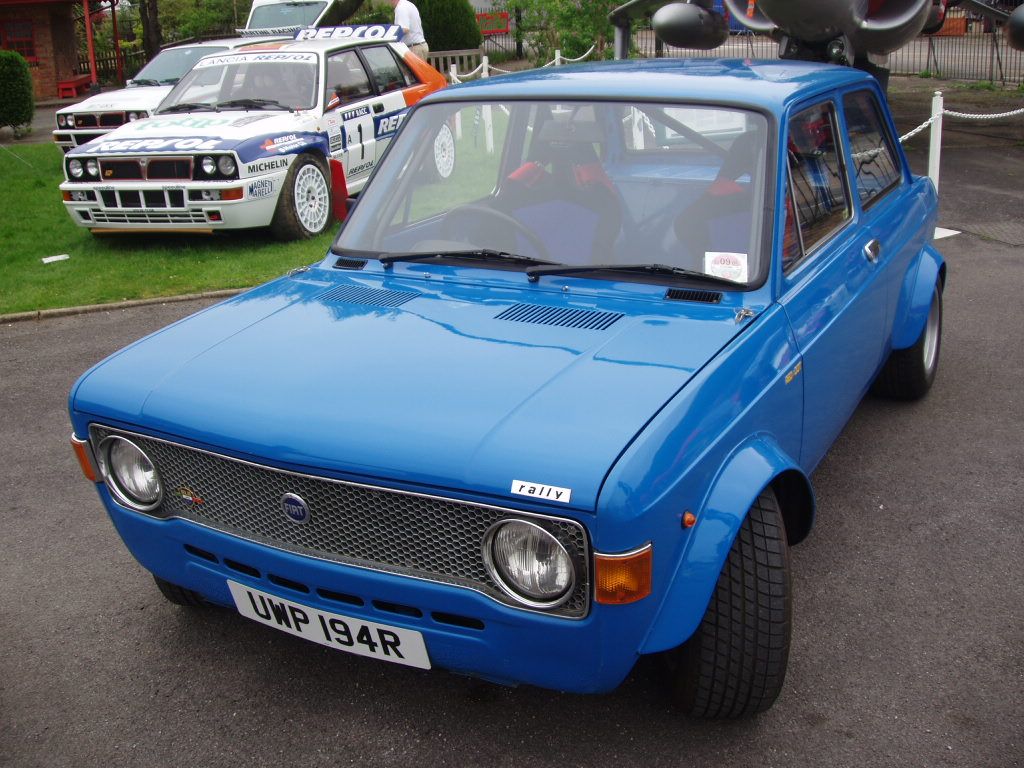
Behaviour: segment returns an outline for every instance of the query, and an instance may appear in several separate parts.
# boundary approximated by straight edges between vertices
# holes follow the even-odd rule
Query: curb
[[[166,304],[196,300],[224,298],[235,296],[249,288],[218,290],[192,294],[125,301],[112,303],[40,310],[7,314],[0,314],[0,324],[8,324],[25,321],[50,319],[83,314],[132,308],[158,304]]]

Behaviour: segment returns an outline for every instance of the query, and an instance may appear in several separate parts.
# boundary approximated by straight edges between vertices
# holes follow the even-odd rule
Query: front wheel
[[[941,343],[942,323],[942,297],[941,284],[936,282],[925,326],[915,344],[906,349],[893,350],[872,386],[872,393],[884,397],[906,400],[914,400],[923,397],[933,384],[937,371]]]
[[[293,163],[286,177],[271,223],[271,230],[278,239],[285,240],[307,239],[323,232],[331,222],[332,214],[331,188],[328,174],[323,164],[310,154],[302,154]]]
[[[700,626],[688,642],[665,654],[673,695],[678,705],[691,716],[706,718],[736,718],[761,712],[771,707],[781,691],[787,667],[791,628],[791,584],[788,546],[780,509],[773,490],[766,488],[751,507],[733,543]]]

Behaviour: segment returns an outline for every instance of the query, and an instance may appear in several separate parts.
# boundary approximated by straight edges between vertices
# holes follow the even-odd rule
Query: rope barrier
[[[485,63],[487,63],[487,73],[496,72],[500,74],[512,74],[510,70],[501,69],[490,65],[486,62],[486,58],[478,67],[471,71],[466,73],[458,73],[456,65],[452,64],[450,68],[449,74],[452,84],[459,84],[481,73],[484,68]],[[556,51],[556,58],[538,68],[541,69],[557,65],[562,65],[568,63],[577,63],[587,58],[593,53],[596,48],[596,43],[581,56],[574,58],[567,58],[561,57],[560,52]]]
[[[985,120],[1002,119],[1019,115],[1024,115],[1024,108],[1001,113],[987,114],[973,114],[960,112],[946,109],[942,109],[941,116],[948,116],[954,118],[980,121]],[[939,117],[933,116],[920,125],[904,135],[900,137],[900,144],[904,143],[931,126]]]

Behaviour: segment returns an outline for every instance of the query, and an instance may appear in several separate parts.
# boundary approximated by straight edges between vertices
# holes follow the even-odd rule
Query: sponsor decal
[[[170,128],[185,128],[200,129],[230,125],[236,118],[228,117],[186,116],[180,117],[157,117],[143,121],[128,124],[136,131],[144,130],[149,131]]]
[[[350,176],[355,176],[365,171],[371,170],[374,164],[373,162],[369,162],[356,166],[348,168],[347,174]]]
[[[231,127],[243,127],[262,120],[268,119],[271,115],[251,115],[235,120],[230,123]]]
[[[361,106],[361,107],[343,112],[341,116],[343,121],[347,121],[361,117],[370,114],[370,106]]]
[[[245,168],[247,175],[253,175],[270,172],[282,168],[286,168],[290,162],[290,158],[284,157],[279,158],[273,158],[259,161],[247,164]]]
[[[296,41],[319,39],[317,40],[334,39],[352,39],[386,41],[398,41],[401,36],[401,27],[397,25],[376,24],[378,25],[341,26],[300,29],[295,36]]]
[[[333,154],[344,149],[344,142],[341,130],[337,129],[338,130],[332,130],[328,133],[330,150]]]
[[[572,489],[525,481],[513,480],[511,486],[511,492],[514,494],[564,503],[569,503],[571,498]]]
[[[294,134],[287,135],[274,138],[267,138],[259,147],[266,152],[275,152],[284,153],[299,148],[307,143],[307,139],[301,136]]]
[[[318,59],[316,53],[304,52],[285,52],[251,52],[201,59],[193,68],[198,69],[256,62],[299,62],[316,63]]]
[[[408,110],[404,109],[396,113],[391,113],[374,118],[374,127],[375,135],[378,139],[390,136],[397,132],[398,129],[404,120]]]
[[[144,152],[156,150],[194,150],[205,151],[215,149],[223,144],[220,139],[187,138],[183,139],[139,139],[92,142],[80,148],[76,154],[116,154],[130,152]]]
[[[206,502],[191,488],[185,485],[177,487],[176,492],[177,496],[191,507],[194,508],[202,505]]]
[[[273,194],[275,185],[272,179],[262,179],[252,182],[248,186],[248,197],[254,199],[267,197]]]
[[[785,383],[788,385],[801,373],[802,369],[802,361],[800,361],[793,369],[786,374],[785,379]]]

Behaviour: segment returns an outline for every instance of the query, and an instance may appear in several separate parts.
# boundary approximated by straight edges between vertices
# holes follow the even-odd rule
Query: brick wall
[[[32,23],[36,61],[28,63],[37,101],[52,99],[57,96],[57,82],[71,75],[75,66],[77,46],[72,14],[73,4],[40,4],[36,5],[0,5],[0,21],[26,21]]]

